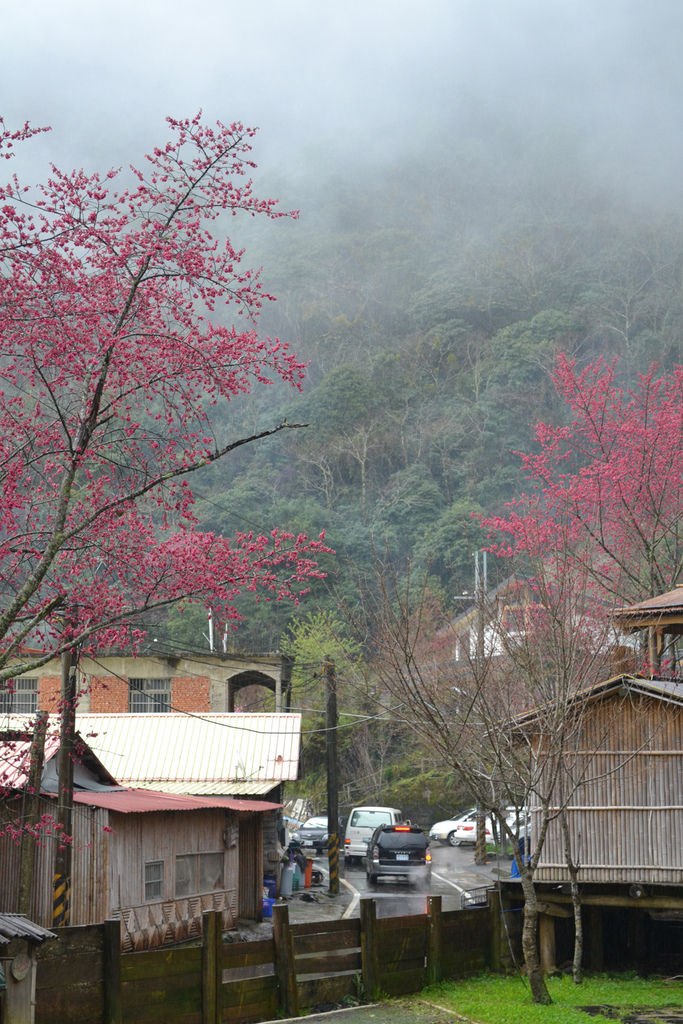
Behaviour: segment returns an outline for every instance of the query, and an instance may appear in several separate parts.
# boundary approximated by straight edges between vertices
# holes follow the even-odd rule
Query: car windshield
[[[327,818],[321,817],[313,817],[304,822],[303,828],[327,828]]]
[[[369,827],[375,829],[378,825],[387,824],[391,824],[392,820],[391,812],[366,809],[361,809],[353,812],[349,823],[351,827]]]
[[[377,840],[382,847],[389,849],[423,849],[427,847],[428,843],[425,836],[422,832],[388,831],[379,833]]]

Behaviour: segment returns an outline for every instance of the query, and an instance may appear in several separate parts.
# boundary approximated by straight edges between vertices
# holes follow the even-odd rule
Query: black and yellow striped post
[[[328,842],[329,889],[330,893],[339,894],[339,836],[337,832],[329,834]]]
[[[67,926],[70,922],[70,876],[63,874],[55,874],[53,880],[53,920],[52,922],[54,927]]]

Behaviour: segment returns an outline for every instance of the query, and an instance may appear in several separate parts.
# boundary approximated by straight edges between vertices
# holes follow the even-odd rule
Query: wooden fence
[[[37,950],[36,1020],[43,1024],[102,1024],[221,1024],[262,1021],[281,1016],[297,1016],[301,1010],[323,1003],[340,1001],[346,996],[362,996],[369,1000],[419,991],[428,982],[458,977],[501,965],[498,899],[494,893],[489,907],[442,913],[440,896],[427,898],[427,914],[397,918],[377,919],[375,900],[362,900],[360,919],[289,925],[288,905],[274,906],[273,937],[256,942],[222,942],[221,912],[209,911],[203,915],[201,945],[121,953],[119,921],[107,921],[103,926],[57,929],[59,941],[46,943]]]

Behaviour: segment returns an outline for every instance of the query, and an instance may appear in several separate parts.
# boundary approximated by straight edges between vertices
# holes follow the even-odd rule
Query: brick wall
[[[128,681],[115,676],[93,676],[87,681],[91,687],[90,698],[90,711],[95,714],[108,712],[125,713],[130,710]],[[173,677],[171,699],[173,709],[182,712],[210,712],[210,678],[203,676],[192,676],[188,677]],[[39,709],[47,711],[57,712],[60,697],[61,681],[59,676],[44,676],[39,678]]]
[[[60,676],[40,676],[38,686],[38,707],[40,711],[53,712],[57,712],[61,694],[61,680]]]
[[[190,677],[173,677],[172,682],[172,692],[171,703],[174,710],[185,712],[211,712],[210,697],[210,678],[202,676],[192,676]]]
[[[115,712],[121,713],[129,711],[129,687],[127,681],[116,677],[92,676],[92,688],[90,698],[90,709],[92,713]]]

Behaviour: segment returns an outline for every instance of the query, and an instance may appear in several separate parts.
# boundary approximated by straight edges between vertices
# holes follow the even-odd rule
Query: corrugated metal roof
[[[0,740],[0,785],[9,789],[21,789],[27,784],[30,764],[31,738],[24,740]],[[49,760],[57,751],[60,744],[59,735],[51,735],[46,737],[45,746],[45,761]]]
[[[297,779],[301,726],[301,714],[161,714],[77,714],[77,729],[108,770],[120,784],[164,791],[195,793],[251,794],[266,793],[281,781]]]
[[[0,917],[0,942],[7,943],[14,938],[25,938],[32,942],[42,942],[48,939],[56,939],[57,935],[27,919],[24,914],[2,913]]]
[[[252,811],[264,813],[279,808],[283,805],[266,801],[246,800],[234,800],[226,798],[210,798],[132,789],[114,789],[111,793],[97,792],[74,792],[74,802],[102,808],[120,813],[141,813],[159,811],[184,811],[210,809],[218,807],[238,811]]]
[[[201,796],[224,796],[228,797],[251,796],[264,796],[271,792],[277,784],[272,781],[258,782],[237,782],[223,781],[202,783],[198,782],[173,782],[169,781],[159,782],[145,780],[144,789],[162,792],[185,794],[191,794]]]

